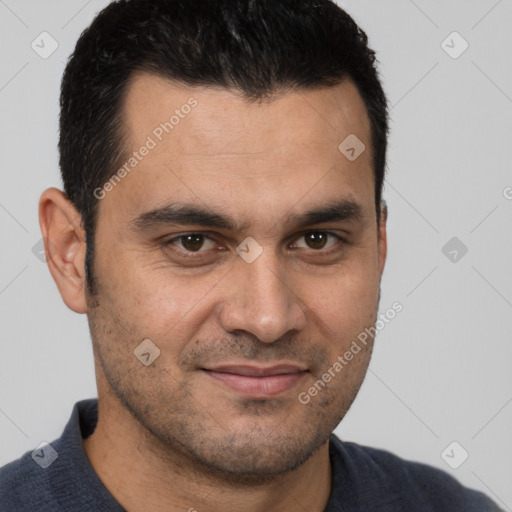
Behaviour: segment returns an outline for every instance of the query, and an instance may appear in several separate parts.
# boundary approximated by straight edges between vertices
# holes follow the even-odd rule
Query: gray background
[[[384,196],[389,206],[389,255],[382,285],[381,312],[398,300],[404,308],[379,334],[369,373],[357,400],[336,432],[344,439],[387,449],[405,458],[422,461],[444,469],[469,486],[483,490],[507,510],[512,510],[512,373],[510,369],[512,350],[512,242],[512,58],[512,1],[356,0],[340,2],[369,35],[371,46],[377,50],[384,85],[390,101],[392,117],[387,179]],[[0,306],[3,331],[0,364],[0,466],[60,435],[76,400],[96,396],[93,362],[86,317],[67,310],[45,265],[31,251],[41,238],[37,216],[38,199],[44,187],[60,185],[57,150],[59,81],[66,61],[80,33],[107,1],[60,0],[56,1],[0,0],[0,131],[2,143],[0,185],[0,226],[3,239],[0,272]],[[60,47],[45,60],[30,47],[43,30],[49,32]],[[457,260],[442,248],[454,235],[469,249],[465,256],[456,246]],[[464,449],[470,456],[456,469],[449,468],[442,455],[453,464],[460,462]],[[457,36],[446,37],[456,30],[470,47],[456,59],[464,42]],[[454,440],[458,445],[445,451]]]

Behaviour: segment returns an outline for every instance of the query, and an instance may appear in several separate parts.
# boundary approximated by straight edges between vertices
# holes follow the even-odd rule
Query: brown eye
[[[324,231],[310,231],[302,234],[293,244],[293,248],[304,249],[310,249],[318,251],[325,249],[326,250],[334,247],[343,240],[341,238],[332,232]]]
[[[215,245],[215,241],[207,235],[199,233],[188,233],[174,238],[165,243],[165,245],[172,245],[181,251],[184,252],[194,253],[203,252],[208,249],[213,249]]]
[[[205,240],[205,236],[200,234],[191,234],[187,235],[184,235],[178,238],[181,242],[182,247],[188,251],[197,251],[201,249],[203,245]]]
[[[305,241],[309,248],[316,249],[321,249],[325,247],[328,237],[327,233],[319,232],[311,232],[304,235]]]
[[[162,242],[162,246],[166,251],[170,258],[175,258],[182,263],[190,266],[195,264],[200,265],[210,263],[219,259],[221,253],[227,249],[221,245],[213,238],[204,233],[198,232],[190,232],[179,235],[169,240]]]

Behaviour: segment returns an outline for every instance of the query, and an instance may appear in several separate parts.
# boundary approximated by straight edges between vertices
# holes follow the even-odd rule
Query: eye
[[[206,235],[199,233],[189,233],[174,238],[165,243],[168,245],[174,245],[179,249],[183,250],[187,252],[202,252],[201,249],[206,250],[211,249],[215,247],[215,241]]]
[[[332,233],[324,231],[308,231],[310,232],[303,233],[296,242],[292,243],[294,248],[301,248],[318,250],[331,248],[337,245],[341,241],[340,237]],[[302,240],[305,242],[300,242]]]

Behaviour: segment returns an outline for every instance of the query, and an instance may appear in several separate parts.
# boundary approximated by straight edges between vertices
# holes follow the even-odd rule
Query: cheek
[[[306,277],[302,279],[303,283],[301,287],[303,301],[319,320],[327,325],[332,335],[341,335],[345,338],[347,334],[354,334],[371,324],[375,320],[378,303],[380,278],[374,266],[357,263],[339,269],[339,271],[320,279],[312,277]]]
[[[179,351],[180,347],[179,340],[189,340],[202,323],[206,320],[211,309],[211,299],[215,294],[215,288],[229,269],[195,275],[184,275],[177,272],[162,258],[156,263],[147,264],[151,257],[142,255],[131,258],[131,261],[124,261],[115,272],[110,273],[106,284],[108,297],[119,316],[125,320],[139,336],[146,337],[172,347]]]
[[[329,406],[340,412],[340,419],[346,413],[355,397],[366,374],[371,355],[373,344],[370,328],[374,326],[377,317],[379,280],[370,274],[366,274],[365,278],[358,278],[359,273],[351,273],[325,281],[323,291],[310,299],[310,317],[314,323],[313,330],[324,338],[324,346],[327,351],[327,364],[318,369],[313,375],[305,392],[311,398],[313,405],[323,409]]]

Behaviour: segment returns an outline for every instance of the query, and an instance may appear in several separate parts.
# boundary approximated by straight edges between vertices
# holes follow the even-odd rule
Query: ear
[[[85,231],[81,225],[81,218],[75,207],[61,190],[54,188],[49,188],[42,193],[39,204],[39,221],[45,247],[46,260],[51,274],[66,305],[72,310],[78,313],[83,313],[87,311],[85,291]]]
[[[378,228],[378,258],[379,272],[381,276],[384,270],[386,260],[387,252],[387,229],[386,227],[387,223],[388,211],[386,202],[382,199],[380,209],[380,214]]]

